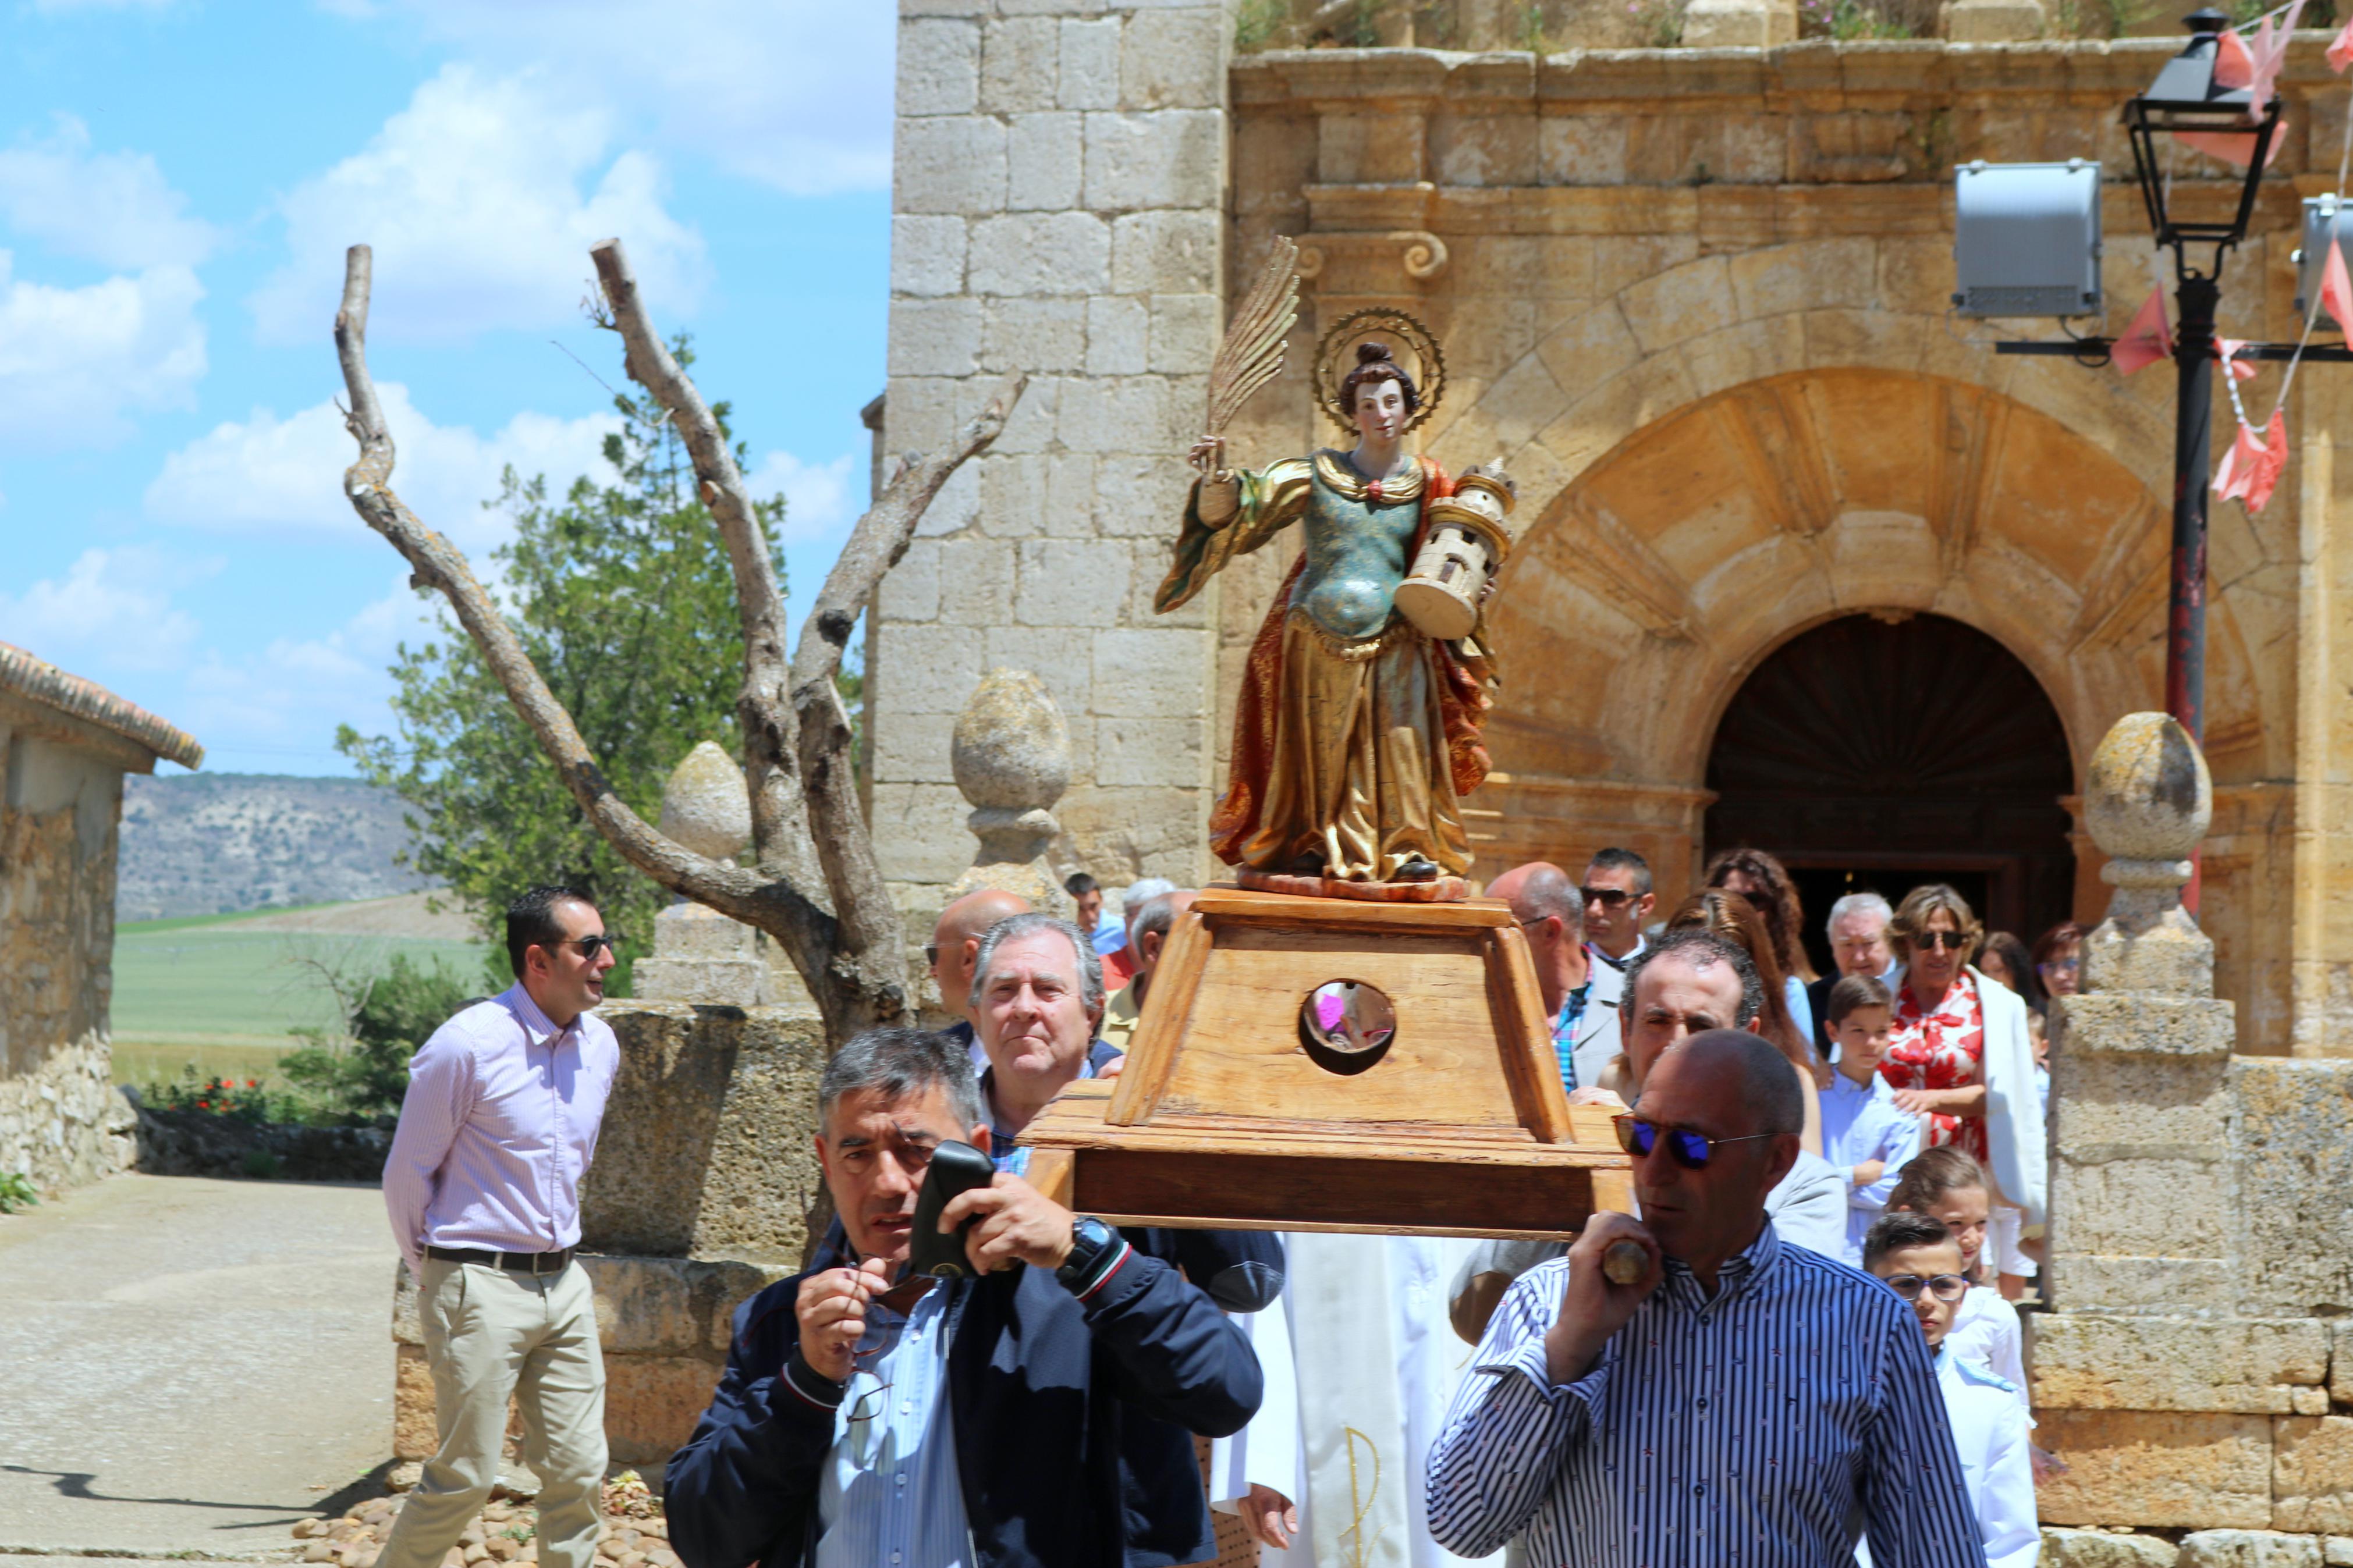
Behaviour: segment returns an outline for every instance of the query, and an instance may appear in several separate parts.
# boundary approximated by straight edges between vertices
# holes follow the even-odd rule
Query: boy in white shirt
[[[2034,1568],[2041,1548],[2026,1421],[2017,1389],[2004,1378],[1951,1352],[1945,1345],[1958,1303],[1968,1291],[1959,1244],[1942,1223],[1926,1215],[1899,1210],[1886,1215],[1870,1229],[1864,1244],[1865,1268],[1913,1304],[1932,1353],[1989,1568]]]
[[[1885,1209],[1902,1165],[1917,1151],[1920,1118],[1900,1110],[1878,1068],[1891,1038],[1893,999],[1887,985],[1876,977],[1847,975],[1837,981],[1825,1001],[1825,1031],[1833,1047],[1834,1074],[1820,1100],[1822,1151],[1825,1160],[1847,1180],[1849,1208],[1843,1262],[1862,1267],[1863,1237]]]

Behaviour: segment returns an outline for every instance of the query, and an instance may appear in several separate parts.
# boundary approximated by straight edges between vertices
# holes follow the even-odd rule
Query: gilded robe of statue
[[[1394,607],[1394,595],[1420,543],[1427,503],[1450,494],[1449,478],[1434,461],[1415,458],[1409,472],[1377,482],[1358,472],[1347,452],[1330,450],[1240,473],[1237,511],[1217,525],[1203,520],[1198,482],[1188,502],[1171,571],[1155,603],[1163,613],[1184,604],[1234,557],[1259,549],[1295,521],[1303,526],[1305,550],[1283,584],[1250,654],[1238,705],[1229,788],[1211,816],[1211,846],[1224,862],[1271,873],[1309,871],[1356,881],[1391,881],[1417,860],[1450,876],[1466,873],[1472,856],[1459,802],[1485,778],[1489,762],[1478,737],[1490,669],[1474,638],[1441,644],[1419,632]]]

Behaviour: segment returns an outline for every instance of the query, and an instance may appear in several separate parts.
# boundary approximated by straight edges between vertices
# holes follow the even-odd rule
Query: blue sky
[[[353,448],[328,402],[342,390],[330,334],[347,243],[376,247],[371,358],[401,454],[394,487],[478,560],[502,536],[489,500],[503,462],[563,485],[598,463],[610,398],[588,372],[622,385],[617,339],[582,319],[593,241],[621,236],[658,323],[695,333],[704,394],[733,401],[757,491],[788,494],[787,559],[796,600],[813,593],[866,498],[866,437],[856,413],[883,384],[893,11],[873,0],[0,0],[0,635],[195,732],[213,772],[345,773],[330,742],[338,722],[386,730],[385,666],[424,613],[396,554],[353,514],[339,486]]]

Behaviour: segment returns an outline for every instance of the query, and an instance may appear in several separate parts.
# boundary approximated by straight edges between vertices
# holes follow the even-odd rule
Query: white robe
[[[1264,1394],[1259,1413],[1242,1432],[1213,1444],[1210,1485],[1213,1505],[1229,1512],[1255,1481],[1296,1503],[1301,1525],[1289,1550],[1261,1549],[1263,1568],[1444,1568],[1465,1562],[1438,1546],[1428,1531],[1424,1463],[1473,1351],[1453,1334],[1448,1318],[1447,1285],[1472,1243],[1468,1240],[1375,1236],[1303,1234],[1285,1237],[1286,1276],[1282,1299],[1259,1313],[1234,1320],[1250,1333],[1263,1373]]]

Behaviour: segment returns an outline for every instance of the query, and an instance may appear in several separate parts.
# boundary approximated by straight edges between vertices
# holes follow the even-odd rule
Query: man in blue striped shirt
[[[1875,1568],[1981,1568],[1984,1561],[1930,1362],[1905,1303],[1861,1271],[1779,1240],[1765,1217],[1765,1196],[1796,1162],[1802,1099],[1784,1058],[1757,1036],[1713,1029],[1669,1049],[1649,1069],[1635,1110],[1619,1122],[1645,1221],[1598,1214],[1566,1257],[1539,1265],[1514,1284],[1490,1323],[1428,1462],[1431,1534],[1450,1551],[1477,1558],[1518,1537],[1531,1568],[1830,1568],[1851,1558],[1859,1533],[1867,1534]],[[1642,1262],[1624,1283],[1604,1271],[1610,1250],[1629,1242]]]

